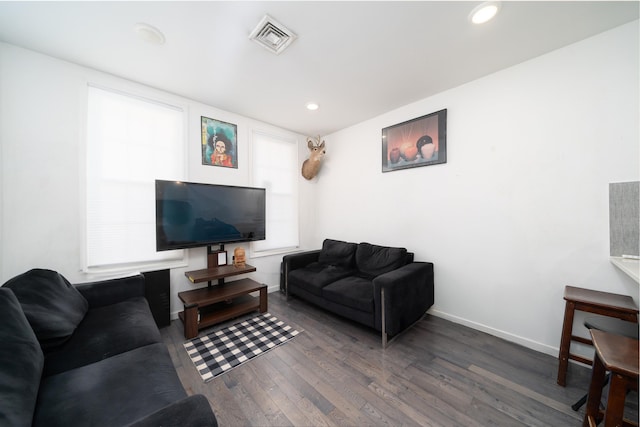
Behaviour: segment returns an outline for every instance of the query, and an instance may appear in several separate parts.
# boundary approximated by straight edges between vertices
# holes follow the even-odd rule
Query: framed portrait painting
[[[238,168],[237,153],[237,125],[201,116],[201,126],[202,164],[207,165],[231,168]]]
[[[439,111],[382,129],[382,171],[386,172],[423,166],[446,163],[447,155],[446,127],[447,109]]]

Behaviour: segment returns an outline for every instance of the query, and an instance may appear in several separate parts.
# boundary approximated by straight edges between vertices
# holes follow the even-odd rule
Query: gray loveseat
[[[421,318],[434,302],[434,275],[433,264],[429,262],[415,262],[413,254],[404,248],[389,247],[363,243],[353,243],[330,239],[326,239],[323,243],[322,249],[297,253],[283,257],[283,289],[287,296],[295,296],[320,306],[332,312],[370,327],[382,332],[382,344],[385,348],[389,339],[401,332]]]
[[[142,275],[73,286],[62,276],[51,270],[35,269],[11,279],[0,288],[0,426],[125,426],[216,426],[217,422],[207,399],[203,395],[187,396],[144,297],[144,279]]]

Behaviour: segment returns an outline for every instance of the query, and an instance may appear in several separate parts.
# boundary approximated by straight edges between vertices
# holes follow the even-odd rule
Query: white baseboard
[[[559,347],[554,347],[523,337],[500,330],[475,322],[437,310],[432,308],[428,313],[441,318],[475,329],[523,346],[552,356],[557,357],[559,353]]]

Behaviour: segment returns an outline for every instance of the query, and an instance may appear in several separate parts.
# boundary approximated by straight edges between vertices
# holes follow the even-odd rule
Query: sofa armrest
[[[207,399],[204,395],[198,394],[180,400],[130,424],[131,427],[155,427],[159,426],[204,427],[209,426],[214,427],[218,425],[216,418]]]
[[[391,336],[395,335],[419,320],[434,303],[434,276],[433,263],[425,262],[414,262],[374,278],[373,282],[374,290],[374,302],[376,309],[376,327],[380,326],[380,330]],[[381,310],[384,305],[384,313],[385,324],[383,329],[382,322],[383,316]],[[382,298],[384,294],[384,304]]]
[[[288,296],[288,276],[291,271],[301,268],[305,267],[313,262],[317,262],[319,258],[320,250],[314,250],[308,251],[287,255],[283,257],[282,273],[284,277],[284,290],[286,295]]]
[[[92,308],[114,304],[134,297],[145,297],[145,280],[142,274],[137,275],[121,278],[90,282],[75,285],[78,290],[87,300]]]

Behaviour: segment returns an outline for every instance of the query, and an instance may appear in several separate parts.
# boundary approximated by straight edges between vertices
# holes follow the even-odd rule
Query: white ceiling
[[[469,11],[482,2],[384,2],[380,1],[302,2],[185,2],[2,2],[0,6],[0,40],[103,71],[306,135],[325,135],[402,106],[538,56],[639,18],[639,2],[573,2],[504,2],[497,18],[481,27],[468,22]],[[298,38],[279,56],[248,40],[248,36],[266,13],[297,34]],[[167,39],[164,45],[153,45],[138,38],[132,27],[142,21],[160,29]],[[312,99],[320,104],[320,109],[313,113],[303,107]]]

